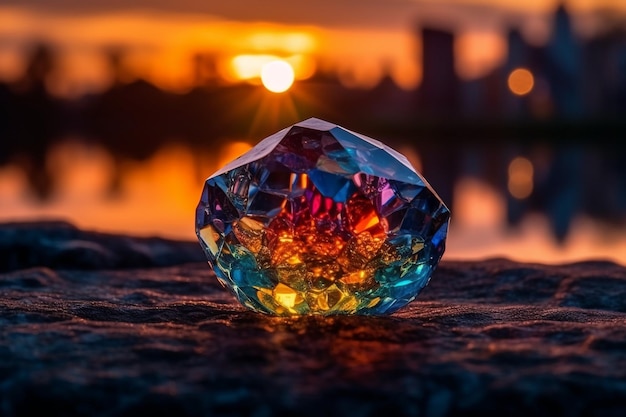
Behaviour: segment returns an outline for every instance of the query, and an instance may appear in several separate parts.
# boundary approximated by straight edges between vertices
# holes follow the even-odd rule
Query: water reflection
[[[143,235],[158,235],[180,239],[194,239],[193,215],[203,180],[224,164],[248,150],[251,146],[247,141],[235,140],[218,149],[199,151],[177,143],[170,143],[162,147],[151,157],[143,161],[124,160],[116,166],[111,155],[102,147],[74,139],[56,144],[47,155],[46,164],[55,173],[55,186],[48,201],[42,203],[34,196],[26,174],[18,165],[12,164],[0,168],[0,221],[23,220],[46,217],[67,219],[81,227],[112,232]],[[510,222],[510,204],[529,204],[526,200],[508,196],[502,189],[475,175],[465,174],[454,181],[452,210],[454,214],[446,255],[446,259],[476,259],[492,256],[504,256],[524,261],[555,263],[590,258],[608,258],[626,264],[626,230],[618,224],[595,220],[588,216],[573,216],[567,237],[559,242],[553,232],[553,224],[545,213],[531,211],[520,216],[514,224]],[[508,167],[513,177],[529,175],[530,162],[525,159],[513,159]],[[415,152],[408,154],[416,165],[421,163],[421,155]],[[539,167],[535,176],[544,175]],[[502,180],[506,183],[513,180],[509,177]],[[541,166],[541,160],[534,165]]]

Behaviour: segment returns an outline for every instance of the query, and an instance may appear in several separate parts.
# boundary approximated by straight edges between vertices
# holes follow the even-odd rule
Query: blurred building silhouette
[[[557,117],[573,118],[580,117],[583,113],[583,86],[582,71],[583,67],[582,48],[579,41],[573,32],[571,20],[563,5],[557,9],[554,21],[553,32],[549,42],[545,49],[543,70],[551,90]]]
[[[419,99],[418,106],[423,116],[452,120],[458,116],[459,94],[459,81],[455,69],[454,44],[454,34],[444,31],[425,27],[421,32],[422,44],[422,58],[423,74],[422,83],[418,93]]]

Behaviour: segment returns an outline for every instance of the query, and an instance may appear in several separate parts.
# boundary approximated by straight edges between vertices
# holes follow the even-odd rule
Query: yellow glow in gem
[[[295,304],[297,296],[297,292],[289,287],[281,283],[279,283],[275,288],[273,292],[273,296],[276,301],[285,307],[289,308],[293,308]]]
[[[244,246],[253,253],[257,253],[261,250],[263,241],[264,231],[264,227],[263,223],[248,217],[244,217],[233,225],[233,231],[240,242]]]
[[[257,231],[264,230],[264,224],[247,216],[240,219],[239,223],[240,223],[246,227],[247,229]]]
[[[213,226],[209,225],[208,226],[200,230],[199,234],[201,238],[207,246],[213,256],[217,256],[218,248],[217,242],[220,236],[216,229]]]
[[[325,292],[316,297],[317,303],[317,307],[323,311],[325,311],[329,309],[330,308],[328,304],[328,296]]]
[[[416,254],[424,248],[424,243],[422,242],[417,242],[412,245],[412,253],[415,254]]]
[[[380,299],[380,297],[375,297],[377,298],[372,299],[368,305],[367,307],[369,308],[373,307],[379,303]]]
[[[286,260],[287,263],[291,265],[297,265],[302,263],[302,261],[299,257],[298,255],[294,255],[292,256]]]
[[[320,267],[315,266],[317,267],[311,267],[311,273],[313,277],[321,277],[322,275],[323,269]]]
[[[367,274],[365,270],[358,270],[360,271],[353,272],[347,275],[341,279],[341,281],[347,284],[357,284],[361,283],[367,278]]]
[[[345,297],[335,306],[335,310],[339,311],[350,312],[354,312],[358,305],[358,303],[356,299],[353,295],[350,295]]]

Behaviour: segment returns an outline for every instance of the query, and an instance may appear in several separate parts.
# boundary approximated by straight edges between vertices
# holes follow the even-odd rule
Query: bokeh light
[[[534,171],[533,164],[527,159],[523,157],[517,157],[510,162],[508,169],[508,190],[512,196],[518,199],[524,199],[529,197],[533,190],[533,179]]]
[[[527,69],[523,68],[517,68],[511,72],[508,78],[508,86],[511,92],[516,95],[521,96],[526,95],[531,92],[534,86],[534,77],[532,73]]]

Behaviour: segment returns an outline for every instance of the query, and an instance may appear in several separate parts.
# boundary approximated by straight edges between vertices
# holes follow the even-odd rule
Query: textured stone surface
[[[13,223],[0,225],[0,272],[42,265],[57,268],[104,269],[138,267],[167,266],[205,259],[198,252],[197,245],[192,242],[179,242],[156,238],[133,238],[108,234],[82,231],[70,224],[58,221],[32,223]]]
[[[130,416],[145,413],[156,415],[250,415],[433,416],[494,414],[512,416],[623,416],[626,403],[626,268],[606,262],[586,262],[561,266],[545,266],[498,260],[471,262],[443,262],[418,300],[390,317],[328,317],[274,318],[245,311],[210,275],[204,262],[140,269],[85,269],[82,256],[74,266],[70,256],[61,269],[30,260],[12,263],[12,270],[0,273],[0,416],[25,416],[44,409],[46,415]],[[81,242],[102,247],[120,257],[119,266],[130,259],[148,250],[141,240],[81,232]],[[170,257],[161,255],[160,262],[175,263],[187,252],[187,243],[161,242],[170,248]],[[34,243],[52,233],[50,224],[27,226]],[[111,245],[119,239],[128,242],[125,253],[116,252]],[[11,246],[2,240],[2,259],[11,258]],[[16,226],[4,225],[0,227],[1,237]],[[60,237],[55,243],[61,248],[66,241]]]

